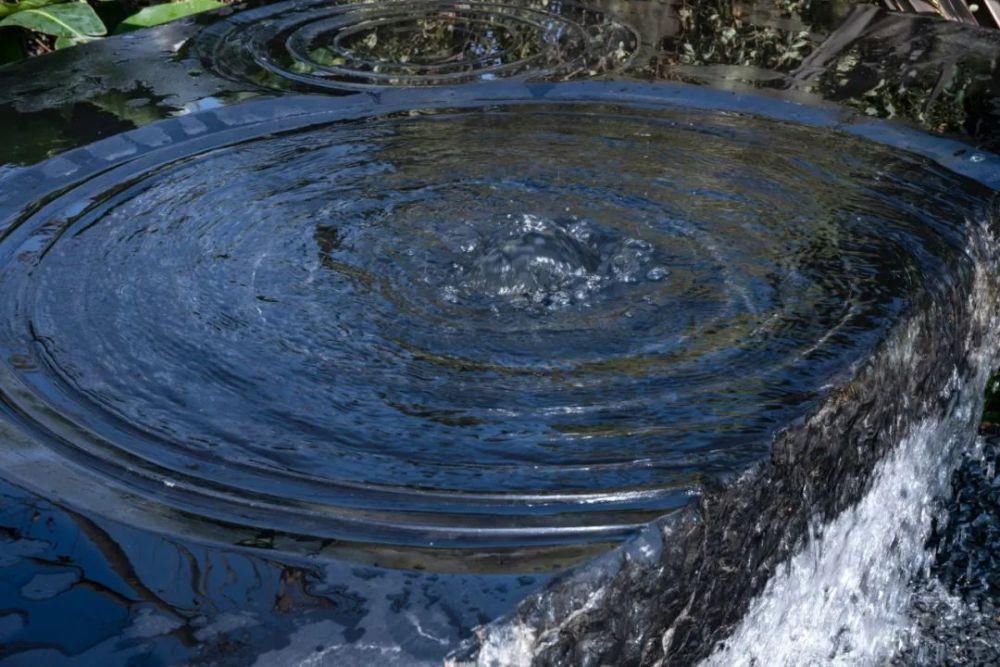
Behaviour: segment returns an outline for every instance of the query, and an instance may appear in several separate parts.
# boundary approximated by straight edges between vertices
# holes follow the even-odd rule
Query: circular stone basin
[[[492,79],[531,76],[545,77],[607,71],[626,65],[637,44],[634,32],[596,10],[570,2],[532,2],[514,5],[497,2],[402,2],[345,4],[284,2],[240,13],[201,32],[194,46],[207,66],[229,77],[268,87],[367,89],[372,87],[434,85]]]
[[[399,95],[394,103],[344,98],[286,98],[175,119],[73,152],[8,180],[0,255],[0,383],[6,407],[41,448],[7,448],[5,472],[70,502],[141,505],[160,515],[167,512],[313,536],[407,545],[512,547],[619,539],[652,517],[685,505],[705,480],[730,478],[767,456],[774,433],[815,407],[827,390],[845,382],[931,281],[948,280],[966,242],[965,222],[982,202],[983,188],[917,156],[829,130],[722,112],[689,110],[614,87],[584,87],[587,98],[550,101],[528,92],[485,103],[456,90],[442,97]],[[53,483],[53,464],[93,476],[92,485]]]

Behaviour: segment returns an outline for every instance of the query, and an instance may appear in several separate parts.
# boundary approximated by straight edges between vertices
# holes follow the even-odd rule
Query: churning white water
[[[957,372],[942,394],[954,403],[945,419],[919,423],[879,465],[869,491],[860,502],[829,523],[815,528],[806,547],[775,574],[729,638],[703,663],[703,667],[837,665],[880,665],[902,649],[919,644],[918,629],[909,612],[919,588],[913,583],[928,571],[934,554],[925,545],[960,458],[974,446],[982,407],[982,395],[997,341],[981,342],[974,357],[979,371],[971,380],[961,381]],[[988,292],[977,288],[974,293],[987,299]],[[985,315],[993,308],[981,308],[980,314]],[[897,352],[907,355],[904,343]],[[996,332],[996,321],[987,330]]]
[[[907,614],[911,593],[910,579],[928,566],[930,555],[924,548],[939,494],[946,489],[953,467],[954,453],[967,438],[966,434],[943,423],[924,423],[894,451],[880,471],[874,487],[861,503],[822,528],[802,552],[773,577],[762,596],[756,600],[731,639],[704,664],[714,666],[747,665],[872,664],[892,654],[907,641],[910,626]]]
[[[919,632],[909,613],[914,596],[921,592],[912,582],[929,568],[933,554],[925,547],[942,495],[946,493],[956,464],[973,443],[981,407],[977,392],[957,388],[957,378],[950,388],[961,396],[950,419],[920,423],[880,466],[869,494],[829,524],[815,529],[807,547],[773,577],[729,639],[701,667],[800,667],[806,665],[873,665],[881,663],[902,649],[919,644]],[[530,666],[539,639],[531,628],[514,623],[489,636],[478,657],[478,665]]]

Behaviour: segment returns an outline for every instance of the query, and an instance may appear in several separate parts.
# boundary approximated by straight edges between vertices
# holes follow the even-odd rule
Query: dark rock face
[[[1000,468],[1000,431],[993,426],[982,429],[979,446],[966,453],[951,480],[952,494],[944,506],[928,545],[936,555],[926,577],[917,584],[915,598],[909,614],[919,634],[919,641],[911,642],[892,661],[892,665],[992,665],[1000,663],[1000,607],[997,603],[1000,592]]]
[[[692,664],[704,658],[727,636],[777,569],[808,541],[810,524],[828,521],[860,499],[870,485],[877,465],[921,418],[948,419],[962,394],[979,396],[985,382],[981,358],[992,355],[997,296],[975,274],[972,263],[959,267],[955,279],[935,286],[922,304],[845,387],[802,423],[790,427],[777,437],[771,459],[726,488],[707,491],[696,506],[652,524],[642,535],[613,552],[558,579],[543,592],[522,602],[514,614],[477,630],[477,637],[451,657],[452,664],[493,663],[498,646],[514,659],[536,665],[615,665]],[[972,247],[983,266],[996,267],[995,251],[980,239]],[[966,425],[971,438],[976,423]]]
[[[919,633],[919,641],[905,647],[892,661],[892,665],[992,665],[1000,663],[1000,608],[997,603],[1000,586],[997,559],[1000,537],[1000,504],[997,499],[1000,486],[997,464],[1000,460],[1000,439],[995,431],[985,436],[981,452],[968,455],[953,477],[953,495],[945,507],[944,521],[932,537],[931,544],[937,554],[928,579],[918,589],[910,614]]]
[[[989,605],[1000,596],[1000,432],[993,428],[985,435],[981,455],[970,456],[956,472],[953,481],[954,495],[947,504],[947,520],[933,538],[932,543],[937,552],[934,574],[962,597],[977,604]]]

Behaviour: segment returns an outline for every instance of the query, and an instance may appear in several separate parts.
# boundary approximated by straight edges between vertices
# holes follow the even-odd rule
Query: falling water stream
[[[636,4],[276,2],[130,39],[168,43],[186,78],[152,95],[169,113],[114,112],[134,129],[18,143],[0,166],[0,514],[0,663],[389,664],[647,664],[936,664],[958,655],[960,636],[1000,637],[988,619],[990,575],[964,527],[994,520],[970,480],[993,446],[977,439],[984,390],[1000,341],[995,204],[1000,158],[961,139],[963,122],[939,101],[964,80],[970,100],[984,94],[977,61],[953,68],[930,102],[855,93],[875,53],[889,71],[885,36],[909,21],[864,8],[785,9],[766,31],[749,15],[663,7],[656,35]],[[933,60],[909,59],[912,85],[926,81]],[[97,620],[86,628],[56,633],[78,609]],[[911,125],[870,120],[888,103]],[[58,103],[66,129],[86,102]],[[7,68],[21,105],[39,103]],[[929,34],[946,43],[951,25],[930,22]],[[989,138],[988,122],[966,132]]]

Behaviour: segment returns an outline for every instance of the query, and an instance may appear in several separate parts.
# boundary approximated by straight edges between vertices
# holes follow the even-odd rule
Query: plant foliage
[[[130,14],[123,0],[20,0],[0,0],[0,64],[17,60],[29,55],[76,45],[101,38],[110,32],[119,33],[158,25],[204,11],[223,7],[221,0],[181,0],[147,7]]]

